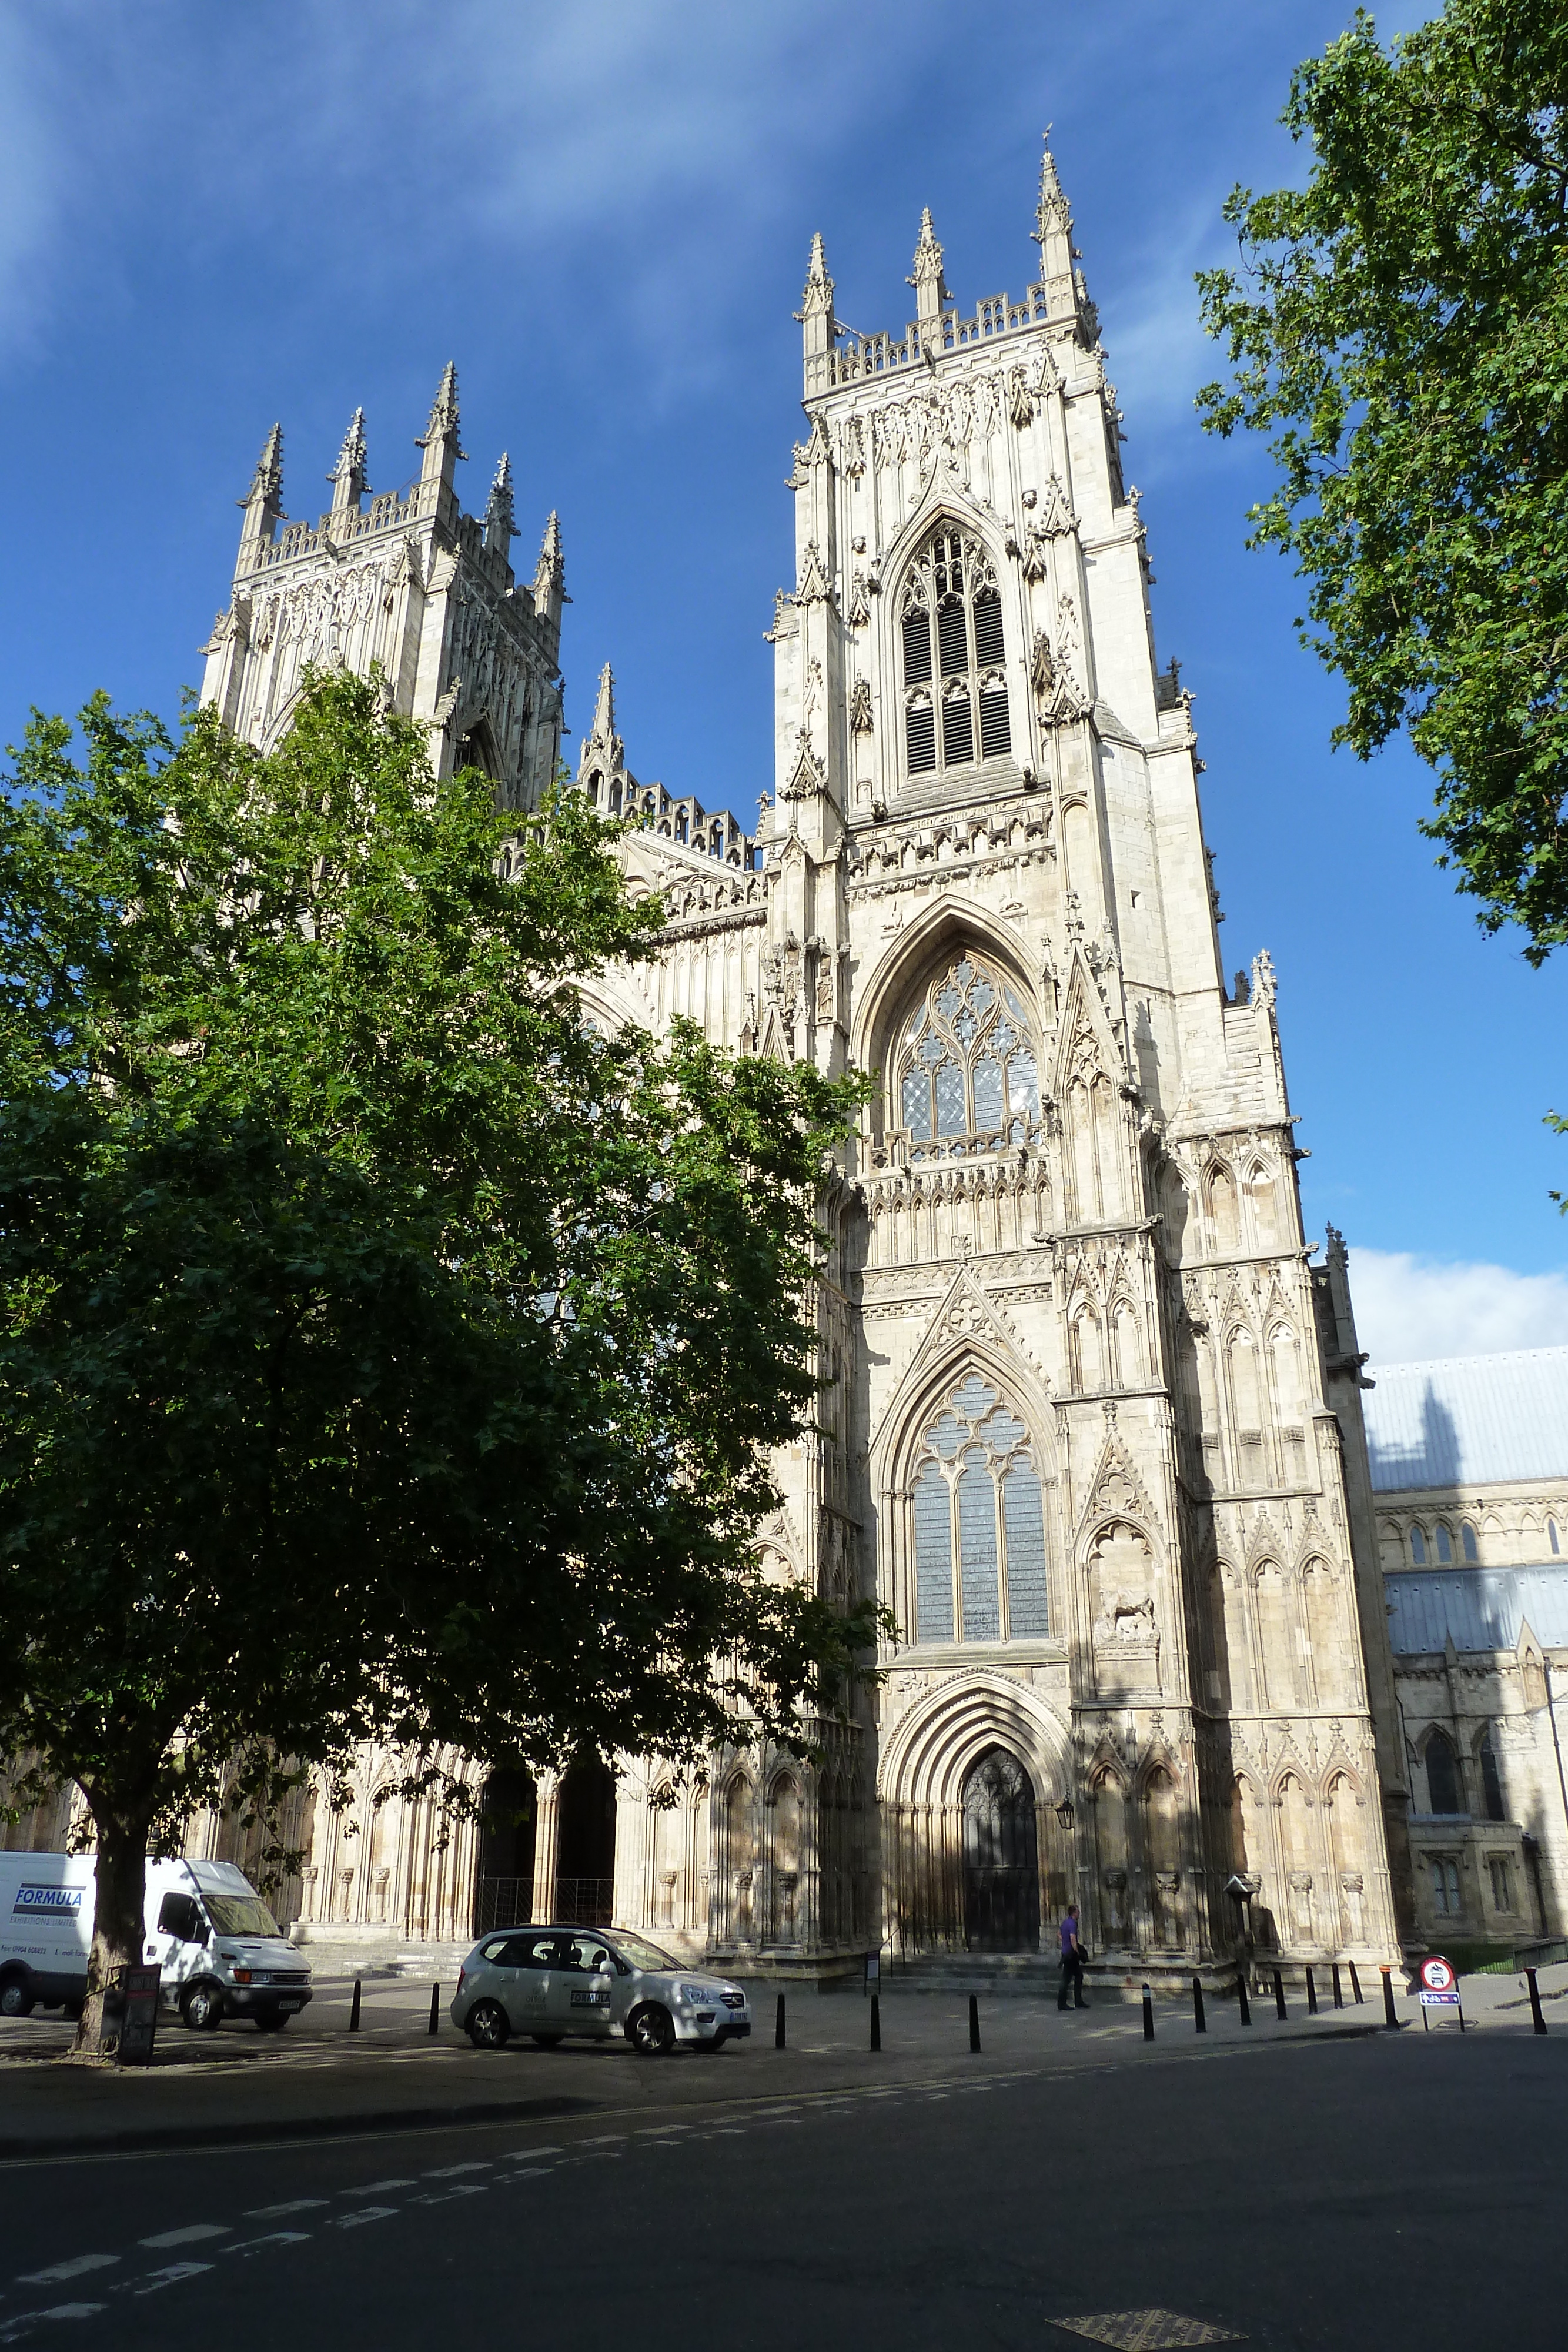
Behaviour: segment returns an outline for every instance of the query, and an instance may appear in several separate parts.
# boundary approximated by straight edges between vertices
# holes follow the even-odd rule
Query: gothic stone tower
[[[901,335],[856,336],[838,324],[821,238],[813,242],[802,311],[807,437],[795,450],[796,583],[776,611],[777,797],[762,832],[768,889],[759,1047],[875,1072],[877,1091],[850,1161],[822,1311],[824,1360],[840,1381],[820,1442],[795,1465],[779,1538],[797,1571],[830,1579],[846,1559],[897,1621],[862,1771],[874,1788],[885,1936],[902,1951],[1035,1944],[1044,1921],[1074,1895],[1097,1953],[1195,1960],[1236,1947],[1244,1882],[1257,1935],[1295,1958],[1397,1950],[1374,1706],[1400,1789],[1376,1563],[1354,1553],[1339,1421],[1328,1405],[1268,955],[1225,989],[1200,814],[1189,697],[1155,662],[1139,494],[1123,484],[1118,410],[1049,151],[1036,215],[1040,275],[1022,297],[955,306],[928,213],[914,257],[915,316]]]
[[[397,491],[369,493],[362,411],[356,411],[331,476],[331,509],[316,522],[285,520],[282,512],[282,432],[276,425],[264,446],[246,499],[230,604],[208,640],[202,700],[216,705],[232,730],[266,750],[287,726],[305,666],[342,662],[363,675],[379,663],[395,707],[427,728],[437,773],[471,762],[493,776],[502,806],[531,807],[556,770],[562,725],[558,650],[564,591],[559,523],[550,514],[533,583],[518,590],[508,558],[515,528],[510,463],[501,456],[482,520],[463,513],[453,482],[461,452],[455,370],[447,366],[430,413],[417,479]]]

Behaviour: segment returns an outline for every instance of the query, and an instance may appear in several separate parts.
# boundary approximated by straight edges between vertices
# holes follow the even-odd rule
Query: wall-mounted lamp
[[[1074,1818],[1074,1809],[1070,1797],[1064,1796],[1053,1809],[1057,1817],[1066,1831],[1071,1831]]]

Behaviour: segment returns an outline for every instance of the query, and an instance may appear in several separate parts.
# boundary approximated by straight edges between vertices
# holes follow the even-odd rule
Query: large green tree
[[[1253,542],[1290,550],[1310,587],[1303,636],[1346,681],[1349,708],[1336,737],[1365,758],[1402,725],[1438,776],[1435,815],[1425,824],[1489,931],[1515,921],[1536,964],[1568,936],[1568,13],[1558,0],[1451,0],[1438,17],[1383,47],[1367,14],[1295,75],[1283,121],[1312,154],[1304,185],[1260,195],[1239,187],[1226,208],[1240,236],[1241,266],[1199,278],[1205,323],[1228,348],[1232,376],[1199,394],[1206,425],[1223,435],[1243,426],[1268,436],[1279,484],[1252,512]]]
[[[685,1028],[665,1042],[585,1020],[578,985],[612,958],[655,952],[658,908],[628,904],[609,830],[568,792],[531,820],[502,819],[476,772],[437,782],[417,731],[386,710],[376,680],[314,678],[279,749],[264,758],[198,713],[178,743],[94,700],[78,723],[36,719],[0,807],[0,1753],[30,1758],[31,1787],[70,1777],[86,1791],[99,1849],[97,1921],[79,2047],[98,2046],[103,1986],[139,1949],[146,1846],[224,1786],[267,1804],[289,1759],[333,1769],[365,1736],[398,1742],[416,1780],[444,1748],[546,1759],[582,1745],[694,1754],[726,1732],[737,1687],[757,1721],[786,1737],[856,1668],[871,1625],[758,1575],[751,1538],[773,1496],[767,1460],[812,1413],[813,1197],[852,1097],[807,1069],[722,1055]]]

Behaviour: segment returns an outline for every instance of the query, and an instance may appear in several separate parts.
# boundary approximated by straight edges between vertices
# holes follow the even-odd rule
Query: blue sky
[[[1268,481],[1260,452],[1205,438],[1190,403],[1216,362],[1197,329],[1192,271],[1228,251],[1219,207],[1234,180],[1270,185],[1301,167],[1277,121],[1292,64],[1341,30],[1350,7],[1308,0],[1075,0],[1075,5],[802,0],[788,11],[699,0],[580,0],[569,9],[493,0],[257,0],[242,11],[186,0],[0,0],[0,739],[15,740],[29,704],[74,709],[94,687],[172,714],[229,581],[241,497],[267,427],[284,422],[287,511],[315,515],[350,412],[365,405],[374,487],[404,481],[442,363],[458,362],[471,506],[505,446],[514,459],[525,568],[550,506],[562,514],[570,597],[563,645],[570,727],[587,723],[598,665],[611,657],[632,766],[748,819],[771,761],[770,607],[790,563],[789,445],[800,428],[798,305],[810,233],[823,231],[841,315],[863,329],[901,324],[920,205],[930,204],[959,301],[1020,286],[1039,262],[1030,237],[1040,129],[1051,121],[1150,525],[1159,656],[1182,659],[1207,764],[1204,796],[1233,968],[1267,944],[1277,962],[1309,1227],[1340,1224],[1354,1247],[1364,1339],[1385,1357],[1561,1339],[1568,1300],[1568,1230],[1546,1197],[1568,1166],[1541,1116],[1563,1106],[1564,964],[1532,974],[1510,937],[1486,942],[1416,831],[1430,782],[1403,747],[1364,767],[1327,747],[1340,693],[1293,640],[1299,593],[1281,559],[1244,551],[1244,509]],[[1377,13],[1393,31],[1426,10]]]

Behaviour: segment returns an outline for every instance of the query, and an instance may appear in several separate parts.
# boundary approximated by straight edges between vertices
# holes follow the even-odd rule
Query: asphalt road
[[[25,2160],[0,2168],[0,2344],[220,2345],[228,2352],[549,2343],[665,2352],[734,2343],[751,2352],[860,2352],[887,2343],[910,2352],[1233,2340],[1270,2347],[1526,2352],[1563,2343],[1563,2291],[1553,2261],[1568,2166],[1563,2126],[1568,2038],[1406,2033],[1312,2043],[1174,2044],[1101,2062],[1092,2046],[1047,2070],[998,2056],[883,2082],[870,2063],[852,2087],[803,2089],[791,2055],[761,2046],[650,2063],[569,2049],[548,2062],[562,2090],[592,2069],[596,2111],[523,2123],[194,2153]],[[1088,2337],[1063,2323],[1155,2310],[1189,2325],[1127,2319]]]

